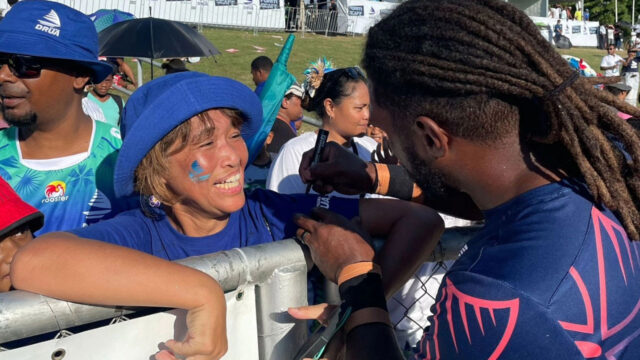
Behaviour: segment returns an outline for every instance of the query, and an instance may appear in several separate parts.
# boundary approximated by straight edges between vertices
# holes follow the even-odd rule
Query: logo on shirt
[[[41,19],[38,20],[38,24],[36,24],[35,29],[42,31],[55,36],[59,37],[61,24],[60,20],[57,13],[53,10],[52,10]]]
[[[468,247],[466,243],[460,250],[458,254],[458,257],[461,257],[468,249]]]
[[[66,196],[66,184],[62,181],[54,181],[50,183],[45,187],[45,199],[42,200],[42,203],[47,203],[64,201],[68,200],[69,196]]]
[[[330,197],[328,196],[318,196],[317,200],[316,207],[324,208],[325,209],[329,209],[330,205]]]

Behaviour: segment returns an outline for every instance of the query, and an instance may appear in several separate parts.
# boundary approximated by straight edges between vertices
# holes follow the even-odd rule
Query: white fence
[[[291,359],[301,348],[307,337],[307,327],[304,322],[291,319],[286,308],[307,305],[307,270],[311,264],[308,254],[294,240],[283,240],[277,242],[185,259],[178,262],[198,269],[217,279],[225,291],[227,302],[227,318],[229,350],[224,359],[249,359],[274,360]],[[184,311],[174,310],[127,320],[124,316],[137,309],[114,307],[103,307],[70,303],[20,291],[0,294],[0,344],[10,349],[0,349],[0,360],[34,360],[38,359],[77,360],[146,359],[159,350],[159,344],[167,339],[184,337],[185,332]],[[455,259],[475,229],[447,230],[439,245],[428,260],[432,262],[432,275],[442,277],[442,261]],[[435,298],[439,279],[417,279],[425,283],[434,281],[434,286],[417,286],[415,290],[422,301]],[[54,334],[44,340],[28,346],[13,348],[6,343],[42,334]],[[114,318],[110,325],[72,334],[66,329]],[[401,317],[411,318],[413,304],[407,304]],[[399,338],[407,340],[402,328],[396,328]]]
[[[564,20],[566,21],[561,21],[563,35],[569,38],[573,46],[590,47],[597,47],[597,36],[599,23],[595,21],[585,22],[587,21]],[[545,17],[531,17],[532,21],[538,25],[544,38],[551,42],[554,34],[553,28],[557,23],[558,19],[556,19]]]
[[[52,0],[72,7],[88,15],[100,9],[116,9],[132,13],[137,17],[154,17],[207,26],[257,29],[271,31],[282,31],[291,29],[335,33],[351,33],[364,34],[388,12],[395,8],[396,3],[361,0],[338,0],[338,10],[334,15],[330,14],[324,3],[319,9],[316,3],[303,9],[286,7],[283,0]],[[291,24],[292,14],[297,21],[303,12],[310,23],[306,28],[299,22]],[[0,10],[8,7],[6,0],[0,0]],[[327,26],[328,21],[334,21],[331,25]]]
[[[307,305],[307,287],[306,276],[308,263],[302,248],[292,239],[277,242],[185,259],[178,262],[199,269],[217,279],[226,293],[229,351],[224,359],[268,359],[272,360],[289,359],[298,349],[306,338],[307,328],[304,322],[292,319],[287,313],[287,307]],[[184,311],[169,311],[122,322],[115,321],[110,325],[72,335],[66,329],[110,318],[120,319],[134,309],[92,306],[65,302],[21,291],[0,294],[0,343],[7,347],[7,342],[52,332],[57,333],[54,339],[21,348],[0,352],[0,360],[58,359],[73,360],[146,359],[159,350],[158,345],[165,340],[184,337],[185,331]]]

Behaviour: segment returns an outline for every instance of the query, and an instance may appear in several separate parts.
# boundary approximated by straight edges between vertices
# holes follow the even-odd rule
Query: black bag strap
[[[113,98],[117,105],[119,110],[119,114],[118,125],[119,127],[122,119],[122,112],[124,105],[122,97],[118,95],[114,94],[110,94],[111,97]]]

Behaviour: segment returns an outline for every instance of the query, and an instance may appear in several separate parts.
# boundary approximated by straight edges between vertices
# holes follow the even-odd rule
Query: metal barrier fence
[[[303,322],[292,319],[287,313],[287,307],[306,305],[307,299],[306,273],[311,264],[309,256],[298,243],[291,239],[186,259],[178,262],[198,269],[217,279],[226,293],[229,351],[224,359],[290,359],[299,349],[307,337],[307,328]],[[11,359],[25,360],[46,358],[71,360],[76,359],[134,359],[146,357],[158,350],[157,344],[169,338],[184,336],[184,325],[179,325],[185,315],[175,311],[156,314],[119,323],[123,316],[137,309],[129,308],[92,306],[65,302],[21,291],[0,294],[0,344],[41,334],[57,332],[54,339],[26,347],[0,352],[0,360]],[[455,259],[467,240],[475,233],[475,228],[448,229],[426,265],[429,272],[416,274],[412,287],[414,303],[403,302],[401,314],[392,314],[399,341],[414,344],[426,325],[426,314],[414,312],[415,308],[433,301],[447,261]],[[111,325],[72,335],[65,329],[110,318],[118,319]]]
[[[335,34],[364,34],[390,9],[397,5],[392,3],[363,1],[347,6],[347,1],[338,1],[337,11],[329,11],[327,3],[322,2],[300,7],[287,7],[284,0],[193,0],[189,1],[155,0],[52,0],[72,7],[86,14],[91,14],[101,9],[116,9],[131,13],[137,17],[146,17],[150,16],[193,24],[200,28],[204,26],[245,29],[252,29],[255,35],[258,31],[296,31],[309,32],[326,35]],[[8,8],[7,0],[0,0],[0,9]]]

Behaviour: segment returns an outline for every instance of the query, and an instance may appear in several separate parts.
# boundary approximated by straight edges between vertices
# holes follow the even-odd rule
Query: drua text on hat
[[[59,37],[60,31],[60,29],[53,28],[46,26],[40,25],[42,24],[37,24],[35,28],[37,30],[39,30],[50,34]]]
[[[57,14],[53,9],[51,12],[44,16],[43,19],[38,20],[39,23],[35,25],[36,30],[42,31],[55,36],[59,37],[60,33],[60,29],[61,23],[59,18]]]

